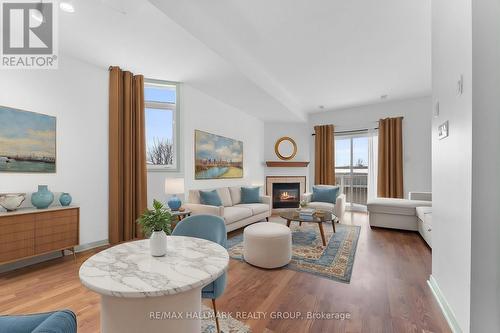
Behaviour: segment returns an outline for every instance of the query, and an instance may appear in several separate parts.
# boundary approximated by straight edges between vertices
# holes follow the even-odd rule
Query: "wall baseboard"
[[[103,246],[109,245],[109,240],[107,239],[103,240],[102,240],[89,243],[80,245],[75,248],[76,253],[86,251],[91,249]]]
[[[0,266],[0,273],[8,272],[25,267],[43,262],[61,257],[61,251],[55,251],[55,252],[42,255],[35,257],[20,260],[15,262],[5,264]],[[77,253],[78,253],[102,246],[109,245],[108,239],[80,245],[74,248]],[[64,251],[70,255],[71,251]]]
[[[452,310],[437,283],[437,282],[431,274],[427,282],[430,288],[442,311],[453,333],[463,333],[453,311]]]

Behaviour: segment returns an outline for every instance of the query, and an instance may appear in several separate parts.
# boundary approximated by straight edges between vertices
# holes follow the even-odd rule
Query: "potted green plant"
[[[150,237],[150,251],[152,256],[165,256],[167,249],[167,235],[171,235],[171,224],[172,216],[170,212],[166,209],[162,203],[155,199],[153,202],[153,210],[148,209],[141,215],[137,221],[145,235],[145,236]]]

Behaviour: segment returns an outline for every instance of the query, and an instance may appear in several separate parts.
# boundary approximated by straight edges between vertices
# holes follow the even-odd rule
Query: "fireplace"
[[[273,208],[295,208],[299,206],[300,198],[300,183],[296,182],[297,183],[273,183],[273,192],[272,196],[273,204]]]
[[[280,210],[293,208],[297,208],[301,199],[301,195],[306,191],[306,176],[266,176],[266,194],[271,197],[273,213],[278,213]]]

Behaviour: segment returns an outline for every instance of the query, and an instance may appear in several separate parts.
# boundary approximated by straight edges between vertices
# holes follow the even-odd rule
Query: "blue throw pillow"
[[[314,202],[322,202],[331,203],[335,204],[337,198],[339,194],[340,188],[337,186],[327,187],[323,187],[313,186],[313,193],[311,201]]]
[[[261,202],[260,197],[260,188],[258,187],[241,187],[241,203],[247,204],[252,203],[259,203]]]
[[[205,205],[218,206],[222,206],[222,203],[220,198],[216,190],[208,191],[204,191],[200,190],[200,202]]]

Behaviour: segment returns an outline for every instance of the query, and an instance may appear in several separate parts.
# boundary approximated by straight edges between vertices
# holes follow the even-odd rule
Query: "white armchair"
[[[302,196],[302,200],[306,201],[309,207],[319,209],[330,211],[337,217],[339,222],[342,222],[345,211],[346,196],[342,193],[338,195],[337,199],[335,204],[331,203],[321,202],[316,202],[312,201],[312,193],[304,193]]]

